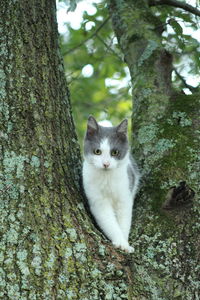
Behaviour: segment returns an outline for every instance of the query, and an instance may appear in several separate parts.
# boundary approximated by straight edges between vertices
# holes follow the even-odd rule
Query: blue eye
[[[93,151],[95,155],[101,155],[101,153],[102,153],[100,149],[96,149]]]
[[[111,152],[111,156],[118,156],[119,155],[119,151],[115,149],[114,148]]]

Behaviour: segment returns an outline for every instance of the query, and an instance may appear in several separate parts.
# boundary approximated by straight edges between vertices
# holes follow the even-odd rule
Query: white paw
[[[129,245],[127,249],[128,250],[124,249],[124,250],[129,253],[133,253],[135,250],[133,249],[135,248]]]
[[[124,251],[129,253],[133,253],[134,252],[134,248],[130,246],[128,242],[126,241],[115,241],[117,242],[113,242],[113,245],[117,248],[119,248]]]

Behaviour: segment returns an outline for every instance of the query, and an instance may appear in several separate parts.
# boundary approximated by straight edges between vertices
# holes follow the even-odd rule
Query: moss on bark
[[[180,94],[174,92],[171,83],[172,55],[163,48],[159,30],[160,26],[159,21],[152,13],[146,1],[126,1],[110,0],[110,12],[113,22],[113,26],[131,74],[133,86],[133,151],[141,166],[142,177],[141,191],[136,202],[135,218],[133,224],[132,239],[136,249],[132,263],[133,283],[132,299],[198,299],[199,287],[199,268],[197,267],[199,259],[199,239],[198,235],[200,210],[199,193],[199,182],[198,175],[200,170],[199,151],[200,128],[199,124],[200,102],[200,95],[191,96]]]
[[[59,52],[57,27],[55,17],[55,1],[35,0],[2,1],[0,5],[0,37],[1,41],[0,58],[0,141],[0,237],[0,298],[16,300],[35,299],[127,299],[129,292],[130,273],[127,264],[127,256],[114,249],[95,229],[83,203],[84,199],[80,186],[80,170],[81,164],[79,147],[72,118],[69,97],[61,58]]]

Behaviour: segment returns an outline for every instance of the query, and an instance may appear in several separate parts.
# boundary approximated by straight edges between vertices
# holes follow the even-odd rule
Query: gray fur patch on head
[[[92,135],[93,134],[97,131],[98,131],[98,126],[99,126],[97,122],[93,116],[89,116],[87,126],[87,133]]]
[[[122,121],[117,127],[117,131],[120,133],[127,134],[128,124],[128,120],[126,119]]]
[[[94,150],[99,148],[102,140],[106,138],[108,139],[110,145],[111,151],[115,150],[119,151],[119,155],[115,156],[115,159],[119,159],[120,160],[124,158],[128,151],[128,147],[127,128],[128,121],[126,120],[122,121],[118,126],[112,127],[106,127],[100,126],[92,116],[90,116],[88,120],[87,130],[86,133],[84,141],[84,155],[86,156],[93,153]]]

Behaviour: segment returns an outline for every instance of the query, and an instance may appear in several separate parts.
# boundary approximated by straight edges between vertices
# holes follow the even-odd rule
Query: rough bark
[[[138,198],[132,235],[136,250],[134,260],[131,264],[133,272],[133,288],[132,299],[199,299],[199,280],[200,276],[199,267],[199,217],[200,213],[199,200],[199,173],[200,169],[199,150],[200,128],[199,124],[200,106],[200,95],[192,95],[188,96],[173,91],[171,81],[172,55],[163,48],[161,39],[162,25],[152,13],[147,1],[135,0],[110,0],[109,10],[112,17],[113,26],[123,53],[131,74],[133,87],[133,151],[140,163],[143,176],[142,185],[142,190]]]
[[[55,0],[8,0],[0,2],[0,87],[0,238],[0,299],[24,300],[29,299],[63,299],[128,299],[132,287],[127,283],[131,281],[131,273],[128,264],[128,257],[119,251],[115,251],[108,241],[96,230],[88,213],[83,205],[84,201],[80,187],[80,153],[72,118],[67,87],[62,63],[59,52],[57,26],[55,16]]]

